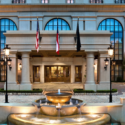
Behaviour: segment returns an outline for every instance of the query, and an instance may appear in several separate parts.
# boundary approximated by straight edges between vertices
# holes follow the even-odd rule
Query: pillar
[[[44,69],[45,71],[43,63],[40,67],[40,83],[44,83],[45,82],[44,77],[45,77],[44,74]]]
[[[87,58],[87,68],[86,81],[84,87],[85,90],[92,90],[96,91],[96,86],[94,78],[94,65],[93,67],[94,63],[94,55],[91,51],[90,54],[88,51],[87,55],[86,60]]]
[[[30,68],[29,57],[29,53],[27,52],[23,52],[22,55],[22,79],[20,87],[20,90],[32,90],[32,86],[30,82]]]
[[[106,54],[100,53],[99,60],[99,65],[100,63],[99,68],[99,83],[97,87],[98,90],[109,90],[110,88],[110,59],[107,57],[110,57]],[[109,63],[107,67],[107,70],[104,69],[105,65],[105,61],[103,61],[107,58],[106,57],[109,59]]]
[[[10,57],[12,61],[11,60],[11,65],[12,69],[10,70],[9,71],[9,66],[7,66],[7,71],[8,69],[7,73],[8,71],[7,78],[8,82],[7,87],[8,85],[8,90],[19,90],[19,84],[17,84],[17,72],[18,74],[17,69],[17,58],[16,53],[12,53],[14,54],[10,54],[10,56],[8,57]],[[6,88],[6,81],[4,85],[4,91]]]
[[[75,65],[73,64],[71,64],[71,83],[75,83]]]

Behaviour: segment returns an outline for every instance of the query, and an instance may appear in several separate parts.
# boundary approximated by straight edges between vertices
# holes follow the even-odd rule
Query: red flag
[[[39,51],[39,47],[40,35],[39,24],[38,17],[37,19],[37,26],[36,39],[36,45],[35,46],[37,50],[38,53]]]
[[[59,38],[58,25],[58,18],[57,20],[57,29],[56,42],[56,52],[59,56]]]

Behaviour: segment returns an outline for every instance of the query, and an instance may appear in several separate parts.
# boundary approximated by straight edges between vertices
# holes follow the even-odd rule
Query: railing
[[[103,0],[90,0],[90,3],[103,3]]]
[[[74,0],[67,0],[67,3],[70,4],[74,3]]]
[[[26,0],[12,0],[12,3],[18,4],[19,3],[26,3]]]
[[[49,3],[49,0],[41,0],[42,5],[43,4],[45,4]]]
[[[115,3],[125,3],[125,0],[115,0]]]

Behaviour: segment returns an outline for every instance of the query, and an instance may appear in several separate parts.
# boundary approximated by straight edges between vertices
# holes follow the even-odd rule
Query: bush
[[[97,93],[110,93],[110,90],[97,90]],[[117,89],[112,89],[112,93],[118,92],[117,91]]]
[[[42,93],[43,90],[41,89],[36,89],[32,90],[8,90],[8,93]],[[0,92],[4,92],[3,93],[7,91],[3,89],[0,89]]]
[[[96,92],[92,90],[89,90],[77,89],[72,90],[75,92],[73,93],[109,93],[111,91],[109,90],[97,90]],[[112,93],[117,92],[117,89],[112,89]]]
[[[79,89],[74,89],[74,91],[73,89],[74,93],[94,93],[96,91],[91,90],[87,90]]]

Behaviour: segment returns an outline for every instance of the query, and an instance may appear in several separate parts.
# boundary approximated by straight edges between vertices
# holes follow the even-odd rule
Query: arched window
[[[17,30],[17,26],[16,25],[12,20],[8,19],[0,19],[0,60],[3,56],[2,53],[2,50],[5,46],[6,42],[6,38],[3,33],[4,33],[9,30]],[[5,69],[6,69],[5,65],[3,66],[2,67],[0,63],[0,81],[5,81],[5,77],[6,79],[5,74]]]
[[[58,18],[59,19],[56,18],[51,20],[46,24],[45,29],[46,30],[57,30],[57,19],[58,21],[58,30],[70,30],[70,26],[69,25],[65,20]]]
[[[118,65],[114,66],[116,67],[112,66],[112,81],[117,81],[121,77],[123,78],[122,68],[123,54],[123,28],[120,22],[115,19],[109,18],[110,19],[106,19],[102,21],[99,25],[98,30],[108,30],[113,33],[110,38],[110,41],[114,49],[114,59],[116,60],[116,64]]]

